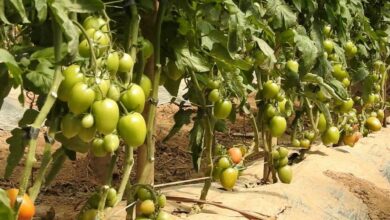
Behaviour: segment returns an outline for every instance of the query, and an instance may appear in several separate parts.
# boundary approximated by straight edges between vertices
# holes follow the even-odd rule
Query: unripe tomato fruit
[[[264,98],[269,99],[275,98],[278,94],[280,90],[280,87],[274,82],[270,80],[265,83],[264,82],[263,89],[263,94]]]
[[[334,44],[332,40],[328,39],[327,39],[325,40],[324,40],[323,44],[324,48],[327,53],[331,53],[332,52],[334,48]]]
[[[379,119],[375,117],[369,117],[368,119],[367,117],[366,123],[365,123],[369,130],[374,131],[374,132],[377,131],[381,130],[382,126],[382,125]]]
[[[113,132],[116,128],[118,122],[119,116],[119,108],[117,104],[114,100],[108,98],[99,101],[95,101],[92,106],[92,112],[97,130],[103,134],[109,134]]]
[[[140,86],[143,90],[145,98],[148,98],[152,90],[152,83],[149,77],[143,74],[141,78],[140,85]]]
[[[96,209],[90,209],[84,212],[79,220],[95,220],[97,215],[98,215],[98,210]]]
[[[180,79],[183,75],[183,71],[179,70],[179,69],[175,63],[175,62],[170,60],[167,65],[168,70],[167,73],[167,77],[171,79],[172,80],[176,81]]]
[[[68,106],[70,111],[76,115],[83,113],[88,110],[88,109],[92,104],[95,99],[95,94],[94,90],[88,87],[88,85],[82,82],[78,82],[80,83],[75,84],[72,89],[70,93],[70,96],[68,102]]]
[[[287,123],[285,118],[281,116],[274,116],[270,121],[269,126],[271,134],[274,137],[280,137],[285,132],[287,127]]]
[[[145,95],[143,89],[138,85],[133,83],[130,86],[122,95],[120,99],[121,101],[128,111],[135,111],[140,113],[144,110],[145,100]]]
[[[302,139],[300,142],[300,147],[303,148],[308,149],[309,148],[311,143],[309,139]]]
[[[99,79],[96,79],[95,83],[92,87],[95,93],[95,100],[101,100],[106,97],[109,90],[110,86],[111,83],[109,79],[103,79],[97,78]]]
[[[225,169],[231,166],[230,160],[226,157],[222,157],[218,160],[217,167],[218,167],[222,169]]]
[[[115,189],[116,188],[111,187],[108,189],[107,196],[107,200],[111,201],[115,201],[116,200],[117,192]]]
[[[95,136],[96,132],[96,128],[94,127],[87,128],[81,127],[78,133],[78,137],[83,141],[87,143],[91,141]],[[89,149],[85,149],[85,152],[80,152],[83,153],[87,152],[87,150]]]
[[[277,150],[272,150],[271,155],[272,155],[272,159],[274,160],[278,160],[280,157],[279,151]]]
[[[119,146],[120,141],[118,136],[114,134],[107,134],[109,135],[105,135],[103,139],[103,146],[105,151],[109,153],[111,153],[117,150]]]
[[[319,118],[317,128],[321,133],[325,131],[327,126],[327,122],[324,114],[322,112],[319,116]]]
[[[35,208],[34,204],[30,198],[26,193],[25,195],[24,193],[22,202],[19,209],[19,211],[18,220],[31,220],[35,213]],[[12,209],[13,208],[15,204],[16,200],[19,190],[15,188],[13,188],[7,190],[7,195],[10,201],[10,205]]]
[[[383,109],[379,109],[377,112],[377,118],[381,121],[383,121],[385,116],[384,111]]]
[[[299,65],[297,61],[295,60],[288,60],[286,66],[287,64],[287,68],[291,71],[295,73],[298,73],[299,67]]]
[[[284,158],[280,158],[278,162],[278,167],[282,167],[287,165],[288,163],[288,157],[282,157]]]
[[[232,109],[232,105],[231,101],[227,100],[220,100],[214,104],[214,116],[218,119],[226,119],[230,114]]]
[[[343,79],[342,82],[343,85],[346,89],[350,84],[351,82],[350,81],[347,77]]]
[[[265,115],[269,118],[271,118],[276,115],[277,112],[276,109],[273,105],[268,103],[265,107]]]
[[[108,71],[113,75],[117,73],[119,66],[119,56],[117,52],[112,52],[107,56],[106,65],[107,71]]]
[[[58,89],[58,98],[62,101],[68,101],[70,95],[69,95],[72,88],[76,83],[81,82],[83,81],[84,77],[84,76],[80,71],[80,66],[76,65],[71,65],[64,70],[63,73],[64,78],[60,85]]]
[[[342,80],[348,76],[348,74],[343,68],[341,64],[337,64],[333,65],[332,75],[337,79],[341,81]]]
[[[348,100],[343,102],[340,106],[340,111],[343,113],[348,113],[353,107],[354,103],[353,99],[349,98],[348,99]]]
[[[143,117],[140,113],[134,112],[132,112],[124,116],[121,117],[118,123],[118,128],[117,128],[120,135],[124,140],[126,144],[130,146],[135,148],[143,144],[145,140],[146,136],[146,125],[145,121]]]
[[[295,147],[300,147],[301,145],[300,141],[297,139],[293,139],[292,142],[292,146]]]
[[[80,55],[81,56],[86,58],[90,57],[90,47],[89,43],[87,39],[85,39],[80,42],[78,47],[78,51]]]
[[[62,118],[61,123],[61,129],[62,133],[65,137],[69,139],[77,135],[81,127],[81,125],[79,119],[74,116],[73,114],[69,113]]]
[[[230,167],[222,171],[220,178],[221,184],[226,190],[232,190],[238,178],[238,174],[239,174],[238,170],[235,168]]]
[[[143,39],[142,42],[142,46],[143,56],[145,60],[146,60],[152,56],[154,52],[154,48],[152,43],[148,40],[147,39]]]
[[[149,200],[152,198],[152,194],[147,188],[141,187],[140,187],[137,192],[137,198],[142,201]]]
[[[94,156],[99,157],[103,157],[107,155],[107,153],[104,149],[104,140],[101,138],[95,138],[92,142],[91,151]]]
[[[94,119],[92,114],[88,114],[84,115],[81,121],[81,123],[82,127],[87,128],[91,128],[94,124]]]
[[[109,89],[107,93],[107,98],[109,98],[115,101],[118,101],[120,98],[120,90],[118,86],[113,84],[111,84]]]
[[[287,157],[288,153],[289,152],[287,148],[283,147],[279,147],[281,148],[278,148],[279,156],[281,158]]]
[[[140,212],[145,215],[150,215],[154,213],[155,211],[155,206],[153,202],[154,201],[147,199],[149,200],[146,200],[142,202],[141,201],[140,208]]]
[[[279,168],[278,167],[278,171],[277,169],[279,180],[283,183],[287,183],[287,184],[291,183],[292,177],[292,173],[293,175],[292,171],[291,166],[283,166]]]
[[[165,195],[164,194],[160,194],[158,197],[158,203],[159,207],[163,208],[164,207],[165,207],[167,199]]]
[[[208,80],[207,78],[207,83],[206,87],[210,89],[219,89],[220,85],[221,84],[219,80],[216,79],[216,80],[209,78]]]
[[[323,32],[326,37],[329,37],[332,29],[330,25],[327,25],[323,27]]]
[[[351,58],[351,57],[355,56],[357,52],[357,48],[356,46],[352,41],[348,41],[345,45],[345,50],[346,56]]]
[[[158,214],[156,220],[170,220],[172,219],[169,214],[161,210]]]
[[[240,149],[241,148],[233,147],[228,150],[228,153],[233,163],[238,164],[242,159],[242,153]]]
[[[103,19],[99,17],[92,16],[88,16],[83,22],[83,26],[85,29],[89,29],[92,28],[98,30],[103,30],[101,31],[106,32],[108,31],[107,22]]]
[[[132,57],[128,54],[127,53],[123,53],[123,54],[119,61],[119,65],[118,70],[121,72],[129,72],[133,66],[134,65],[134,61]]]
[[[208,100],[213,103],[219,101],[220,99],[220,94],[218,89],[213,89],[208,95]]]
[[[333,144],[337,144],[339,140],[340,136],[340,133],[338,128],[334,126],[330,127],[323,133],[322,140],[325,145]]]

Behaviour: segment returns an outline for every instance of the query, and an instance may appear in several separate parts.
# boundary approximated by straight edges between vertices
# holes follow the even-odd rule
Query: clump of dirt
[[[353,174],[329,171],[324,172],[324,174],[329,177],[341,183],[347,187],[354,195],[363,201],[363,203],[367,205],[370,219],[390,219],[390,191],[382,189],[378,187],[373,183],[355,176]]]

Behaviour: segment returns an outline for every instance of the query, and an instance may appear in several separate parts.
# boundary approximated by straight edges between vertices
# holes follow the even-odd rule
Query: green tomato
[[[79,44],[78,49],[80,56],[87,58],[90,57],[90,46],[87,39],[82,40]]]
[[[120,141],[118,136],[114,134],[107,134],[109,135],[105,135],[103,139],[103,146],[105,151],[109,153],[111,153],[117,150],[119,146]]]
[[[140,85],[144,92],[145,98],[148,98],[152,90],[152,83],[149,77],[143,74],[141,78]]]
[[[132,57],[128,54],[127,53],[123,53],[123,54],[119,61],[119,65],[118,69],[120,72],[124,72],[126,73],[130,71],[133,67],[134,65],[134,61]]]
[[[324,102],[328,101],[328,99],[325,93],[321,88],[316,94],[316,97],[319,101]]]
[[[142,42],[142,46],[143,56],[145,60],[149,59],[153,54],[154,53],[154,49],[153,45],[149,40],[145,39],[143,39]]]
[[[179,69],[175,63],[175,62],[170,60],[167,65],[168,71],[165,73],[167,73],[167,77],[171,79],[172,80],[176,81],[180,79],[183,75],[184,74],[183,71],[179,70]]]
[[[223,170],[223,169],[217,166],[215,167],[214,167],[212,175],[213,176],[213,180],[215,181],[219,181],[220,179],[221,174]]]
[[[353,99],[349,98],[348,99],[348,100],[343,102],[339,107],[341,112],[343,113],[347,113],[352,110],[354,103]]]
[[[272,150],[272,152],[271,152],[273,160],[278,160],[280,158],[280,154],[278,150]]]
[[[296,148],[300,147],[301,144],[299,140],[297,139],[293,139],[292,142],[292,146],[294,147],[298,147]]]
[[[357,52],[357,48],[355,44],[351,41],[348,41],[345,45],[345,52],[347,57],[351,58],[355,56]]]
[[[94,127],[87,128],[83,127],[81,127],[79,131],[78,136],[83,142],[89,143],[95,136],[96,132],[96,128]]]
[[[82,118],[81,123],[82,127],[87,128],[91,128],[94,124],[94,119],[92,114],[87,114]]]
[[[89,39],[93,39],[93,37],[96,31],[96,29],[92,28],[88,28],[90,29],[86,29],[86,34]],[[84,35],[83,34],[82,39],[86,39]]]
[[[97,45],[98,48],[96,56],[97,54],[98,58],[100,56],[106,51],[109,49],[110,45],[110,40],[109,36],[101,31],[96,31],[94,34],[93,40]]]
[[[156,220],[172,220],[171,216],[167,213],[163,211],[160,211],[157,216]]]
[[[84,76],[80,71],[80,66],[76,65],[71,65],[64,70],[63,73],[64,78],[59,87],[58,92],[58,97],[60,100],[65,102],[69,100],[70,92],[72,88],[76,83],[81,82],[84,80]]]
[[[103,157],[107,155],[107,153],[104,149],[104,142],[102,138],[95,138],[92,142],[91,150],[92,154],[96,157]]]
[[[343,85],[346,89],[350,84],[351,82],[350,81],[347,77],[343,79],[342,82]]]
[[[287,126],[287,123],[285,118],[281,116],[275,116],[271,118],[269,125],[270,131],[272,136],[275,137],[279,137],[283,135],[286,130]]]
[[[78,220],[95,220],[98,215],[98,210],[96,209],[90,209],[86,211],[85,211]]]
[[[232,190],[235,185],[238,178],[238,175],[239,173],[237,169],[232,167],[230,167],[222,171],[220,178],[221,184],[226,190]]]
[[[232,105],[231,101],[227,100],[220,100],[214,104],[214,116],[218,119],[226,119],[230,114],[232,110]]]
[[[289,152],[287,148],[283,147],[279,147],[281,148],[277,148],[279,149],[277,150],[279,154],[279,159],[286,157],[287,157],[288,153]]]
[[[106,65],[107,71],[110,72],[111,75],[115,75],[117,73],[119,66],[119,56],[117,52],[112,52],[107,56]]]
[[[340,137],[340,133],[338,128],[334,126],[331,126],[326,130],[322,136],[322,140],[325,145],[333,144],[337,144],[339,140]]]
[[[263,84],[263,94],[264,98],[268,99],[272,99],[276,97],[278,94],[280,90],[280,87],[274,82],[270,80]]]
[[[128,111],[135,111],[141,113],[144,109],[145,101],[145,97],[144,90],[139,85],[135,84],[131,84],[129,88],[123,93],[120,99],[121,101]]]
[[[376,131],[377,131],[381,130],[382,126],[382,125],[379,119],[375,117],[370,117],[366,120],[365,124],[368,129],[375,132]]]
[[[140,187],[137,192],[137,198],[142,201],[148,200],[152,199],[152,194],[149,190],[149,189],[142,187]]]
[[[158,204],[160,208],[161,208],[165,207],[167,200],[166,196],[164,194],[160,194],[158,197]]]
[[[255,64],[258,66],[262,66],[260,65],[264,64],[268,57],[261,51],[259,50],[257,50],[254,55],[255,59]]]
[[[88,29],[92,28],[98,30],[100,30],[104,32],[107,32],[108,30],[107,22],[103,19],[99,17],[92,16],[88,16],[83,22],[83,25],[84,29]]]
[[[377,112],[377,118],[381,121],[383,121],[384,120],[385,114],[383,109],[379,109]]]
[[[73,86],[73,87],[70,93],[70,96],[68,102],[68,106],[70,111],[76,115],[82,114],[83,113],[88,110],[88,109],[92,104],[95,99],[95,94],[94,90],[88,87],[88,85],[82,82],[80,82]]]
[[[323,27],[323,32],[326,37],[329,37],[331,33],[332,29],[330,25],[327,25]]]
[[[376,98],[375,94],[371,93],[372,94],[369,94],[367,98],[363,101],[365,101],[365,104],[371,105],[375,103],[376,99]]]
[[[309,148],[311,143],[309,139],[302,139],[300,142],[300,147],[303,148],[308,149]]]
[[[278,171],[277,169],[279,180],[283,183],[287,183],[287,184],[291,183],[292,177],[292,171],[291,166],[283,166],[279,168],[278,167]]]
[[[62,133],[65,137],[69,139],[77,135],[80,130],[81,126],[80,121],[74,114],[68,113],[62,118],[61,123],[61,129]]]
[[[286,114],[286,105],[287,101],[288,100],[284,99],[283,100],[278,102],[278,108],[279,112],[284,114],[285,112]]]
[[[324,40],[323,44],[324,48],[327,53],[331,53],[332,52],[334,48],[334,44],[332,40],[328,39],[327,39],[325,40]]]
[[[220,94],[218,89],[213,89],[208,95],[208,100],[213,103],[216,102],[218,102],[220,99]]]
[[[102,100],[105,96],[106,98],[111,83],[109,79],[100,79],[98,78],[96,83],[93,87],[93,89],[95,93],[95,100]]]
[[[286,66],[287,64],[287,68],[291,71],[295,73],[298,73],[299,67],[299,65],[297,61],[295,60],[288,60]]]
[[[112,133],[116,128],[118,122],[119,116],[119,108],[117,104],[114,100],[107,98],[106,99],[99,101],[95,101],[92,106],[92,113],[94,117],[95,125],[98,131],[106,135]]]
[[[140,113],[134,112],[132,112],[124,116],[121,117],[118,123],[118,131],[120,135],[124,140],[126,144],[130,146],[135,148],[143,144],[145,140],[146,136],[146,125],[145,121],[143,117]]]
[[[218,80],[214,80],[210,78],[207,80],[207,82],[206,87],[210,89],[219,89],[221,82]]]
[[[109,89],[107,93],[107,98],[109,98],[115,101],[118,101],[120,98],[120,89],[117,85],[113,84],[111,84]]]
[[[280,158],[278,162],[278,167],[282,167],[287,165],[289,160],[288,161],[288,157],[282,157],[284,158]]]
[[[231,167],[231,163],[229,159],[226,157],[221,157],[218,161],[217,166],[223,169],[225,169]]]
[[[269,118],[271,118],[277,114],[276,108],[271,104],[268,103],[265,107],[265,115]]]
[[[107,192],[107,200],[111,201],[115,201],[117,196],[117,191],[114,189],[116,188],[110,187]]]

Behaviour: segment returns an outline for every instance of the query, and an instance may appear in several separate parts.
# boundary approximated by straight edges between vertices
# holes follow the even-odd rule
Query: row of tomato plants
[[[153,188],[156,115],[158,100],[158,88],[161,84],[176,98],[181,81],[186,82],[187,90],[174,117],[175,124],[165,140],[171,138],[184,124],[191,124],[189,147],[192,153],[194,169],[204,171],[207,177],[199,199],[205,200],[212,181],[219,181],[225,189],[232,190],[244,166],[243,158],[255,152],[264,151],[263,183],[283,182],[290,183],[292,179],[292,170],[289,164],[302,160],[314,141],[319,140],[327,146],[346,144],[352,146],[364,135],[381,129],[387,104],[386,99],[387,74],[389,70],[389,2],[377,0],[373,3],[358,1],[270,0],[266,1],[218,0],[190,1],[124,1],[121,8],[122,1],[36,1],[32,5],[13,0],[1,6],[0,17],[2,22],[1,77],[4,82],[2,97],[6,96],[12,87],[21,87],[20,101],[24,103],[24,91],[35,93],[37,107],[28,109],[8,140],[10,150],[5,175],[8,179],[27,149],[25,164],[18,189],[1,190],[1,219],[31,219],[35,211],[34,203],[42,186],[48,186],[67,158],[74,160],[78,153],[87,153],[110,161],[104,183],[90,198],[78,215],[79,219],[104,219],[104,209],[117,205],[125,196],[129,206],[127,215],[130,220],[136,211],[137,218],[170,219],[161,209],[165,206],[166,198]],[[234,122],[238,114],[249,116],[254,134],[253,144],[246,148],[222,146],[216,138],[216,132],[226,132],[228,120]],[[29,184],[35,158],[37,139],[43,125],[45,129],[45,144],[42,162],[34,182]],[[117,187],[112,184],[112,173],[121,153],[124,157],[122,177]],[[134,162],[133,151],[137,149],[137,184],[130,183],[129,178]],[[278,139],[288,132],[291,144],[283,146],[278,145]],[[299,151],[298,159],[288,159],[289,148]],[[249,93],[256,93],[255,106],[248,104]],[[53,152],[53,143],[61,142],[61,147]]]

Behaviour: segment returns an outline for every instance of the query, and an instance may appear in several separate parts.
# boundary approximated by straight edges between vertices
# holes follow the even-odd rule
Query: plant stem
[[[154,76],[152,80],[153,85],[152,90],[151,100],[148,111],[147,116],[147,129],[146,144],[147,152],[146,154],[147,160],[145,164],[143,164],[142,170],[138,176],[138,183],[147,183],[151,184],[154,181],[150,174],[154,173],[154,158],[155,144],[154,140],[155,128],[155,120],[156,112],[158,101],[158,89],[160,80],[161,72],[160,54],[161,36],[161,28],[168,2],[167,0],[161,0],[160,3],[157,16],[157,20],[155,26],[155,38],[154,42],[155,54],[154,52],[155,67]]]
[[[136,4],[135,0],[131,0],[130,3],[130,9],[131,15],[128,29],[126,38],[124,38],[128,40],[125,43],[125,47],[126,53],[130,51],[130,55],[135,63],[137,62],[137,45],[139,28],[140,18]],[[129,72],[126,76],[125,80],[125,84],[126,86],[130,84],[132,82],[134,65],[133,66]]]
[[[105,207],[108,191],[108,190],[111,185],[112,180],[112,176],[115,166],[117,159],[117,153],[114,153],[111,158],[111,159],[108,170],[105,184],[102,188],[102,190],[100,200],[98,206],[98,210],[99,214],[103,214],[104,209]]]
[[[57,97],[57,91],[61,81],[62,81],[61,67],[59,63],[61,59],[61,54],[62,34],[61,30],[58,24],[53,20],[54,48],[55,54],[56,67],[55,68],[54,79],[46,99],[44,104],[42,108],[31,127],[32,131],[39,133],[39,129],[40,129],[48,114],[55,102]],[[25,193],[28,185],[32,170],[33,165],[36,160],[35,156],[36,150],[36,146],[38,134],[34,134],[30,139],[28,143],[28,150],[27,157],[24,170],[20,181],[20,185],[19,189],[18,196],[23,196]],[[17,200],[17,204],[15,206],[15,211],[18,211],[20,204],[21,200]]]
[[[125,163],[124,167],[123,176],[118,191],[116,203],[117,204],[122,200],[124,192],[125,192],[126,186],[128,184],[130,176],[131,171],[134,164],[133,149],[134,148],[127,145],[125,147]]]

